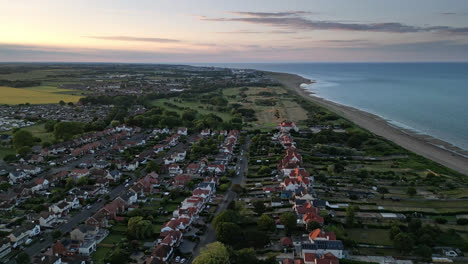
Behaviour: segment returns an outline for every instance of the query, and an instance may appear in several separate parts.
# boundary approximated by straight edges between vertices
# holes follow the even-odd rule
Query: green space
[[[370,228],[366,229],[362,228],[347,228],[346,230],[347,238],[351,239],[358,243],[373,245],[393,246],[389,236],[389,229],[382,229]]]

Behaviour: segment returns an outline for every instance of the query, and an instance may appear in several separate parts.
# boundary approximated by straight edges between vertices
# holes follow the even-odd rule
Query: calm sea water
[[[342,104],[350,106],[381,116],[395,125],[443,140],[468,151],[468,63],[300,63],[292,63],[290,64],[208,64],[212,66],[236,68],[246,68],[271,71],[294,73],[316,81],[316,84],[309,85],[308,89],[320,97]]]

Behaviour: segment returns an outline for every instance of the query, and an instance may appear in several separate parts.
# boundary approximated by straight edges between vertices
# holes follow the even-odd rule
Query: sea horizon
[[[468,123],[468,106],[464,103],[464,99],[468,98],[468,89],[464,88],[468,80],[468,62],[462,62],[325,62],[315,62],[311,63],[223,63],[192,64],[190,65],[235,68],[246,68],[295,74],[316,82],[303,87],[315,96],[343,105],[373,114],[385,120],[392,125],[404,130],[420,135],[426,135],[448,143],[463,150],[468,150],[468,128],[462,124]]]

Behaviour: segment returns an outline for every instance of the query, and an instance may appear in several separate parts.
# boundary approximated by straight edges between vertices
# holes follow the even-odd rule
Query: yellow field
[[[82,97],[80,96],[72,95],[67,93],[73,92],[70,90],[60,89],[53,87],[47,86],[43,86],[27,88],[15,88],[0,86],[0,104],[8,104],[12,105],[25,103],[36,104],[41,104],[58,103],[61,99],[65,102],[76,102]]]

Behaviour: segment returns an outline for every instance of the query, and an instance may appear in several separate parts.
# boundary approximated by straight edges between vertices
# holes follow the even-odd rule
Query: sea
[[[208,66],[247,69],[253,69],[297,74],[305,78],[317,81],[306,88],[316,96],[380,116],[391,124],[418,134],[428,135],[434,138],[440,139],[464,150],[468,150],[468,63],[249,63],[245,64],[237,63],[221,64],[216,63],[212,64],[196,64],[200,66]]]

